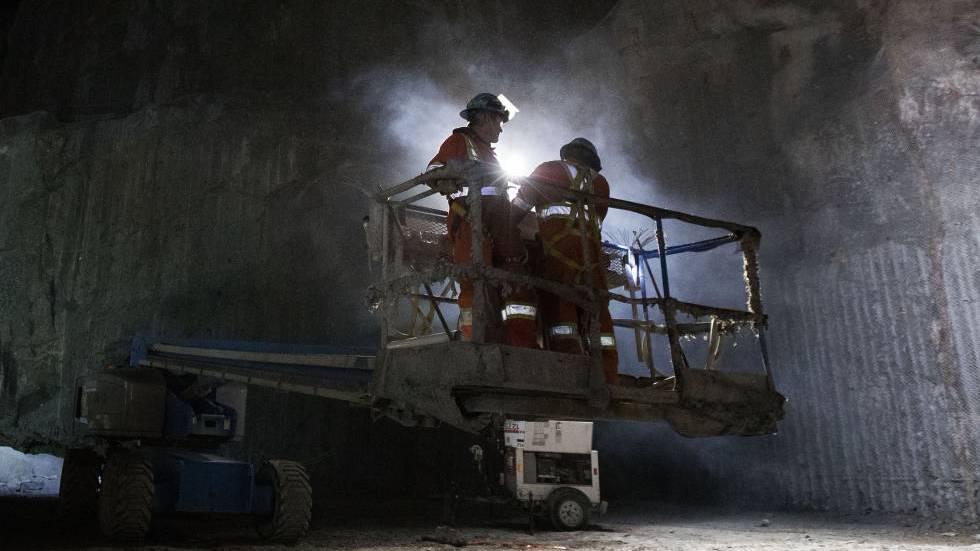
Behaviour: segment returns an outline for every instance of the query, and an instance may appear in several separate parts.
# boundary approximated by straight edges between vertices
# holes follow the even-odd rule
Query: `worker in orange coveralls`
[[[497,142],[502,131],[502,124],[509,120],[510,115],[498,98],[492,94],[482,92],[469,101],[460,115],[469,122],[468,126],[454,129],[429,164],[427,171],[443,166],[452,159],[465,159],[484,162],[499,166],[492,144]],[[481,188],[484,263],[517,274],[526,274],[526,252],[517,228],[510,225],[511,205],[506,192],[506,182]],[[513,346],[538,348],[537,308],[527,286],[509,284],[503,287],[487,285],[490,316],[487,321],[487,342],[501,342]],[[467,217],[468,209],[466,191],[461,189],[456,182],[439,181],[433,186],[445,194],[449,202],[449,211],[447,223],[452,258],[455,264],[468,265],[471,261],[472,229]],[[465,341],[472,340],[472,313],[474,287],[469,278],[459,277],[460,293],[458,300],[460,312],[460,330]]]
[[[602,167],[596,148],[589,140],[579,137],[564,145],[559,152],[561,160],[542,163],[530,175],[533,184],[522,186],[513,202],[514,210],[525,213],[536,208],[543,257],[534,275],[567,285],[592,285],[595,290],[606,291],[606,264],[601,247],[601,224],[608,210],[607,205],[596,205],[592,202],[576,202],[565,199],[555,187],[586,192],[602,197],[609,197],[609,184],[599,172]],[[570,302],[550,293],[539,291],[539,303],[547,345],[550,350],[579,354],[587,353],[589,332],[582,327],[589,321],[589,314]],[[608,298],[600,297],[598,302],[603,371],[606,382],[613,385],[617,380],[618,356]],[[582,237],[584,231],[588,250],[586,257]]]

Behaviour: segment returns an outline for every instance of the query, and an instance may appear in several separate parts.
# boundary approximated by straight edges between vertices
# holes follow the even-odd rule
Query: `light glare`
[[[516,116],[519,110],[504,94],[499,94],[497,97],[500,102],[509,113],[509,120],[512,121]]]
[[[519,177],[527,176],[530,172],[531,166],[522,155],[511,153],[498,152],[498,161],[501,167],[508,176]]]

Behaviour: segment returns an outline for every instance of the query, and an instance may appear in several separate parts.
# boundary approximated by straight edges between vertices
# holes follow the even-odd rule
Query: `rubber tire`
[[[142,541],[150,527],[155,489],[152,466],[149,460],[137,453],[129,452],[120,452],[110,456],[106,462],[102,482],[102,491],[98,502],[99,524],[103,535],[114,541],[128,543],[138,543]]]
[[[103,459],[92,449],[75,448],[66,450],[62,468],[58,507],[58,520],[61,527],[74,531],[91,529],[95,524]]]
[[[273,512],[269,517],[258,524],[257,531],[262,538],[270,541],[282,543],[295,543],[306,534],[310,526],[313,499],[311,486],[306,470],[300,463],[286,460],[268,460],[261,466],[256,476],[256,484],[272,486],[273,494]]]
[[[553,491],[548,498],[548,512],[551,522],[555,529],[569,531],[580,530],[589,525],[591,506],[587,497],[581,492],[572,488],[560,488]]]

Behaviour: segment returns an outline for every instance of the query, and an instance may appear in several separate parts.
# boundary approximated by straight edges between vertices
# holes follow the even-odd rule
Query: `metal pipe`
[[[657,297],[656,302],[663,312],[665,301],[663,296],[662,296],[653,271],[650,265],[648,257],[637,239],[637,247],[641,254],[637,259],[642,259],[643,265],[650,280]],[[652,367],[652,339],[649,331],[646,336],[648,345],[651,349],[651,377],[655,377],[659,375]],[[643,293],[644,305],[643,303],[645,317],[649,322],[649,306],[646,301],[646,288],[644,284]],[[665,329],[664,334],[669,336],[669,331],[667,331],[667,326],[665,321]],[[662,255],[661,258],[666,255]]]
[[[390,243],[390,210],[386,208],[382,208],[382,261],[381,271],[383,281],[388,281],[391,277],[389,271],[388,262]],[[388,340],[388,333],[391,325],[389,306],[389,298],[386,292],[382,292],[381,304],[380,309],[381,314],[380,333],[380,350],[385,350]]]
[[[653,219],[674,219],[693,224],[708,227],[725,229],[739,235],[751,231],[758,231],[751,227],[731,222],[697,216],[610,197],[600,197],[584,192],[564,188],[558,185],[526,178],[516,178],[517,182],[523,185],[529,185],[533,187],[547,187],[549,191],[558,192],[565,198],[572,201],[590,198],[597,204],[645,215]]]
[[[395,277],[385,282],[384,293],[399,295],[406,294],[408,289],[414,289],[426,281],[434,281],[446,278],[474,277],[481,273],[487,278],[492,280],[519,283],[543,289],[575,304],[587,312],[595,311],[594,303],[588,298],[588,290],[582,286],[574,286],[560,284],[538,277],[514,274],[501,269],[484,265],[481,270],[477,271],[472,266],[468,267],[443,264],[431,270]]]
[[[415,214],[422,214],[431,216],[433,219],[437,219],[445,223],[448,212],[441,210],[427,207],[420,205],[404,205],[405,211],[409,211]]]
[[[637,356],[638,361],[645,361],[645,345],[643,339],[643,334],[639,328],[634,329],[634,339]],[[632,285],[628,283],[627,288],[630,294],[630,298],[634,300],[629,303],[630,304],[632,319],[639,320],[638,309],[635,299],[635,291]]]
[[[589,334],[588,339],[592,366],[589,375],[589,401],[591,406],[603,408],[608,404],[609,395],[605,379],[602,352],[600,322],[602,304],[600,294],[596,292],[596,283],[595,270],[598,265],[598,258],[594,263],[592,257],[589,214],[597,215],[594,204],[581,197],[577,202],[582,216],[577,223],[582,251],[583,264],[586,274],[586,282],[589,293],[589,298],[595,308],[590,314]],[[595,241],[601,245],[601,241],[598,237]],[[597,254],[601,254],[601,250],[597,250]]]
[[[642,261],[650,280],[656,294],[658,303],[663,312],[667,303],[657,284],[655,276],[644,250],[637,240],[637,245],[641,253]],[[665,333],[669,338],[670,333],[666,322],[666,313],[665,315]],[[644,312],[648,317],[649,308],[647,304],[644,304]],[[660,374],[655,371],[651,373],[652,378]],[[650,339],[650,335],[648,332],[647,336],[648,342]],[[672,358],[672,368],[674,363]]]
[[[662,299],[654,298],[642,298],[628,297],[618,293],[608,292],[609,299],[628,304],[634,304],[642,306],[662,306]]]
[[[760,345],[760,349],[764,368],[768,386],[771,391],[775,391],[775,388],[773,376],[770,365],[768,350],[765,332],[765,328],[761,327],[758,329],[759,333],[758,333]]]
[[[474,293],[472,312],[472,342],[479,343],[486,343],[486,335],[488,315],[488,297],[486,293],[486,282],[482,269],[484,265],[483,258],[483,230],[481,189],[480,182],[470,182],[467,198],[468,216],[471,227],[471,265],[474,269],[474,275],[471,279]]]
[[[380,201],[386,201],[393,197],[405,192],[416,186],[439,180],[456,180],[468,183],[472,181],[485,179],[490,176],[497,180],[507,177],[496,165],[482,161],[466,160],[450,160],[447,165],[427,171],[411,179],[386,189],[380,189],[376,195]]]
[[[740,237],[734,234],[675,246],[666,247],[665,254],[668,256],[688,252],[705,252],[713,249],[725,244],[739,241]],[[641,253],[644,258],[656,258],[660,257],[659,251],[647,251],[640,249]]]
[[[460,179],[458,172],[447,167],[441,167],[424,173],[411,179],[386,189],[379,190],[377,196],[382,201],[386,201],[390,198],[405,192],[419,185],[426,184],[427,182],[442,179]]]
[[[666,335],[667,329],[665,325],[661,325],[654,323],[649,323],[637,320],[622,318],[613,318],[613,324],[618,327],[631,328],[641,331]],[[697,322],[695,323],[678,323],[677,328],[679,333],[685,335],[709,333],[710,329],[710,324],[706,322]]]
[[[516,183],[538,187],[547,187],[561,194],[564,198],[572,200],[592,200],[595,205],[604,205],[645,215],[654,219],[674,219],[701,226],[726,229],[740,236],[746,232],[757,231],[752,227],[726,221],[711,219],[610,197],[597,197],[590,193],[570,189],[549,183],[532,180],[528,178],[509,178]],[[460,171],[448,166],[432,170],[390,188],[379,191],[378,196],[380,200],[385,201],[416,186],[438,179],[450,179],[465,180],[469,179]],[[487,167],[479,166],[484,171],[490,171]]]
[[[726,323],[753,324],[766,325],[766,316],[744,311],[709,306],[672,299],[673,304],[678,311],[687,313],[695,317],[714,315]],[[659,299],[635,299],[616,293],[608,293],[609,298],[618,302],[630,304],[635,303],[647,306],[657,306],[662,308],[665,300]]]
[[[656,220],[656,236],[660,262],[663,290],[663,298],[669,300],[671,297],[669,285],[668,273],[666,259],[666,250],[662,219],[658,218]]]
[[[390,203],[396,206],[403,206],[411,204],[417,201],[438,193],[435,189],[429,189],[419,193],[403,200],[391,201]]]
[[[669,282],[667,270],[665,248],[665,239],[662,221],[659,217],[656,221],[657,228],[656,235],[661,267],[663,291],[663,305],[662,309],[667,327],[671,356],[671,362],[677,386],[682,390],[687,366],[686,358],[680,343],[676,320],[676,306],[670,295]]]
[[[762,314],[761,294],[760,289],[757,247],[760,236],[757,232],[749,232],[742,237],[741,242],[741,247],[743,254],[743,276],[745,281],[747,297],[747,307],[748,311],[756,314]]]
[[[395,251],[393,265],[396,273],[404,273],[404,252],[405,232],[404,227],[399,217],[400,213],[400,209],[396,210],[389,202],[389,209],[394,223],[391,230],[396,230],[396,235],[393,235]]]
[[[646,364],[652,377],[656,377],[658,374],[654,366],[652,346],[652,339],[650,333],[646,332],[644,335],[644,339],[643,343],[646,351]],[[649,324],[651,321],[649,311],[647,304],[646,285],[644,280],[641,286],[641,297],[643,300],[643,310],[644,320]],[[649,271],[649,267],[645,256],[643,261]],[[642,279],[642,271],[638,265],[637,268]],[[650,273],[654,286],[657,283]],[[638,262],[640,257],[636,257]],[[631,296],[632,299],[632,291]]]

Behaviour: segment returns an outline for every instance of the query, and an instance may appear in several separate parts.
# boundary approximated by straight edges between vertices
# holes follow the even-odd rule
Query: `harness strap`
[[[583,222],[585,231],[595,234],[599,234],[599,227],[594,218],[587,215],[591,212],[595,212],[594,205],[585,205],[580,201],[551,205],[538,212],[545,218],[553,218],[560,217],[566,221],[564,227],[548,239],[542,240],[542,245],[545,253],[555,258],[576,271],[583,272],[588,268],[578,261],[562,253],[557,247],[557,243],[566,237],[580,235],[583,230],[577,227],[577,222]],[[566,161],[563,165],[569,178],[569,189],[591,193],[593,189],[593,181],[596,174],[592,169],[573,165]],[[571,169],[572,165],[576,168],[574,175]],[[594,265],[600,265],[597,261]]]
[[[458,192],[449,196],[450,208],[458,215],[464,217],[468,215],[469,209],[465,202],[468,193],[464,192]],[[465,143],[466,151],[468,160],[478,161],[481,160],[475,143],[471,137],[464,133],[461,133]],[[503,195],[505,192],[496,186],[482,186],[480,192],[481,196],[496,196]]]
[[[464,133],[460,132],[464,139],[466,145],[467,155],[468,160],[480,160],[477,148],[471,137]]]

